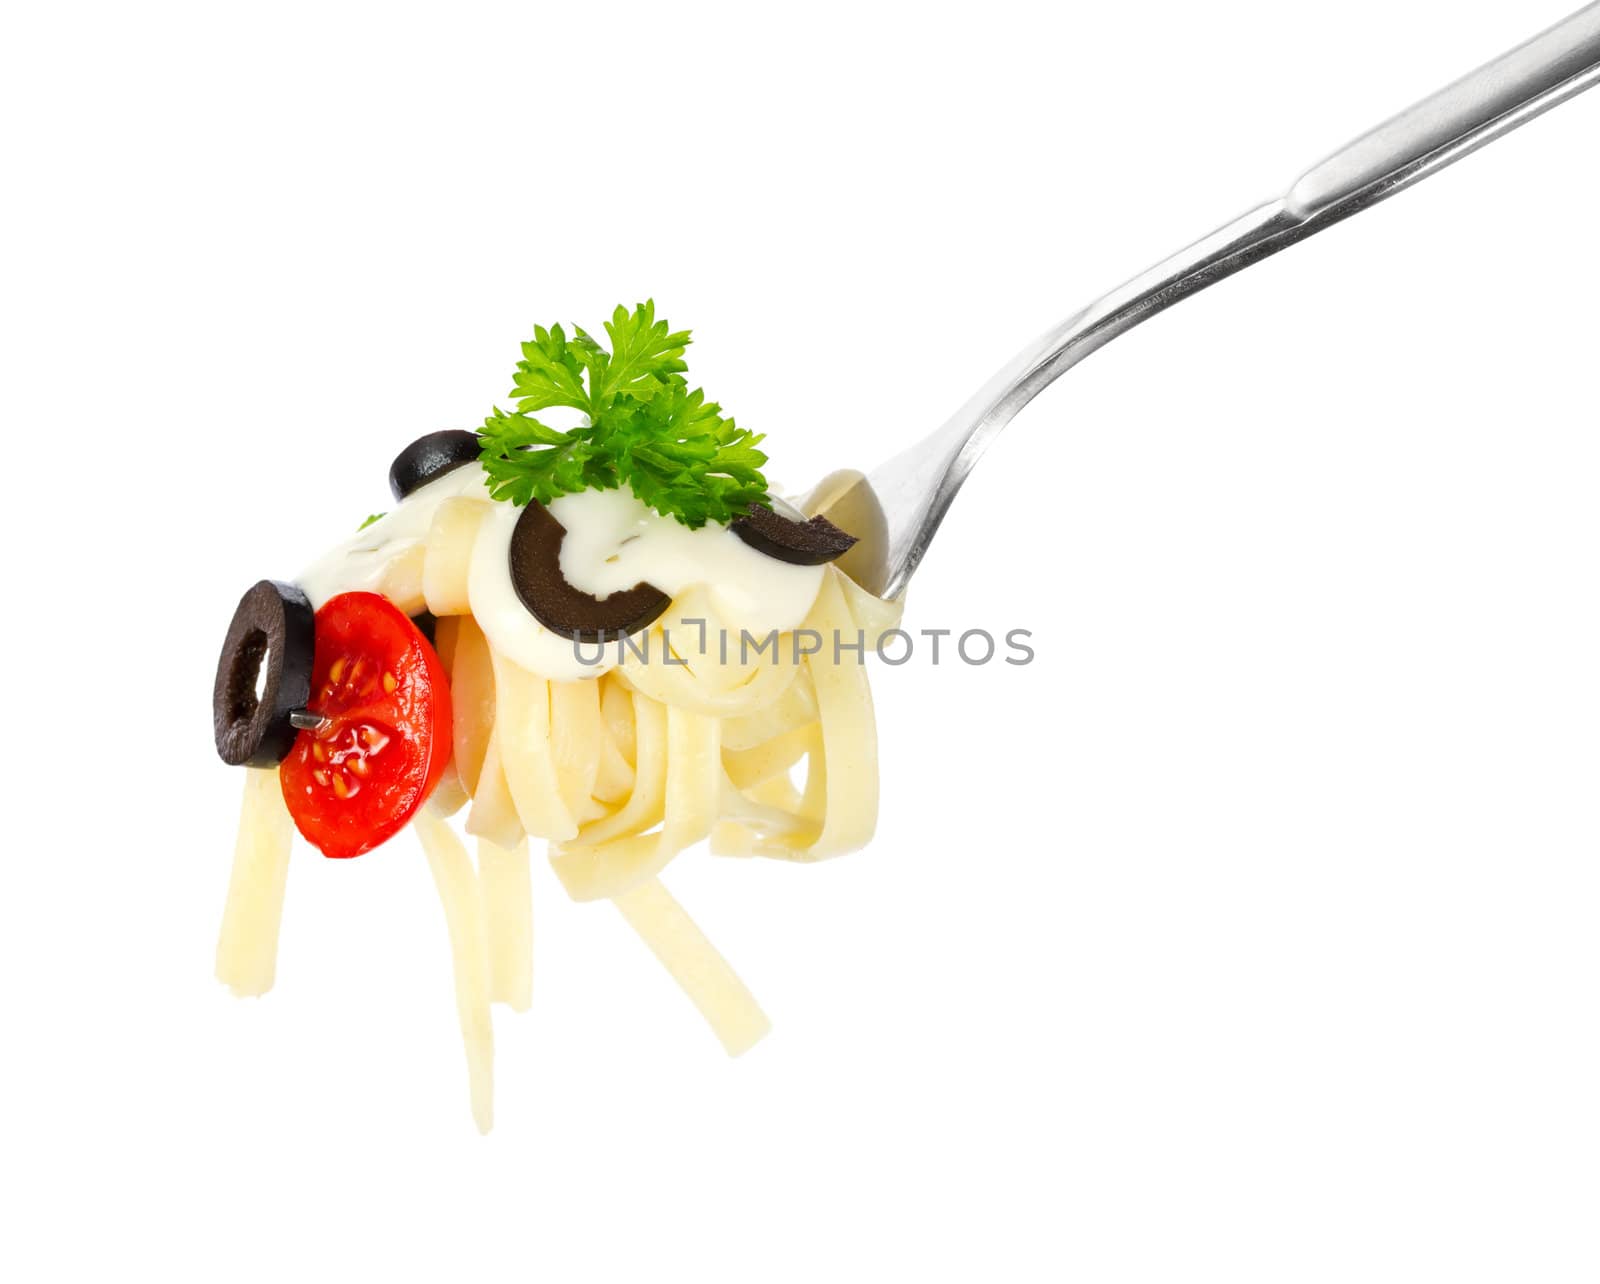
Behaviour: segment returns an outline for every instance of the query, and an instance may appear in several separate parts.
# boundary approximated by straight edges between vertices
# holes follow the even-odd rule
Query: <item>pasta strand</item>
[[[489,994],[491,1002],[504,1003],[514,1011],[524,1011],[531,1005],[533,923],[529,852],[526,838],[510,849],[480,838],[478,845],[478,866],[489,954]]]
[[[445,915],[452,954],[458,1014],[467,1059],[472,1112],[480,1133],[487,1133],[493,1124],[493,1037],[490,1010],[490,961],[484,907],[478,879],[466,850],[449,825],[430,807],[424,804],[412,821],[428,860]]]
[[[236,847],[215,958],[215,975],[238,996],[264,996],[274,985],[283,904],[293,830],[277,769],[248,768],[246,775]]]
[[[740,1056],[770,1031],[770,1021],[734,971],[658,879],[650,878],[614,899],[614,904],[698,1009],[730,1056]]]

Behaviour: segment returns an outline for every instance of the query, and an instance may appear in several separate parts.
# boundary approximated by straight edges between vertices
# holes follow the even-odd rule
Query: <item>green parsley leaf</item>
[[[756,447],[763,437],[738,426],[685,380],[683,354],[692,337],[656,318],[653,300],[629,310],[619,305],[605,326],[609,350],[577,325],[570,340],[561,326],[537,327],[514,376],[515,412],[494,409],[481,430],[481,457],[492,497],[520,506],[589,488],[612,489],[626,483],[643,503],[696,529],[709,521],[727,523],[770,496],[761,469],[768,457]],[[550,405],[582,410],[589,424],[566,431],[555,430],[532,416]]]
[[[610,359],[590,366],[591,386],[595,389],[594,404],[600,410],[607,408],[621,395],[648,400],[659,384],[688,368],[681,358],[691,339],[689,331],[672,332],[667,321],[655,321],[654,304],[651,300],[636,307],[631,315],[620,304],[604,327],[613,344]],[[606,354],[586,335],[582,335],[599,358]]]
[[[690,390],[683,378],[673,376],[648,401],[636,402],[605,418],[606,433],[601,444],[617,461],[620,475],[642,502],[697,529],[709,520],[725,524],[743,513],[751,504],[767,500],[766,484],[760,470],[768,457],[755,447],[762,439],[721,416],[719,405],[705,401],[702,390]]]
[[[523,360],[518,363],[512,395],[517,398],[518,409],[526,414],[552,406],[569,406],[587,412],[591,406],[582,382],[583,367],[578,351],[567,340],[560,324],[548,329],[536,325],[534,341],[522,344]]]
[[[523,506],[533,500],[546,504],[559,495],[593,487],[613,488],[618,484],[614,469],[596,455],[582,430],[559,432],[522,413],[507,413],[496,408],[480,432],[480,454],[492,498]]]
[[[358,528],[358,532],[366,529],[384,517],[387,513],[376,513],[368,516],[361,524]]]

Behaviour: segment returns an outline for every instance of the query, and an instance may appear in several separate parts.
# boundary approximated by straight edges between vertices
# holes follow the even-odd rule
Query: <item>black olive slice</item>
[[[820,515],[803,522],[793,521],[764,506],[756,505],[731,524],[731,530],[748,545],[777,560],[796,565],[819,565],[838,559],[855,544],[858,540]]]
[[[478,460],[481,454],[477,433],[463,430],[441,430],[418,438],[396,457],[389,470],[389,486],[396,500],[402,500],[421,486],[459,467]]]
[[[418,614],[410,617],[412,622],[431,645],[436,643],[437,617],[428,610],[424,610]]]
[[[575,588],[561,574],[559,559],[566,530],[544,506],[535,501],[526,505],[513,530],[508,560],[513,585],[521,601],[542,625],[568,640],[591,642],[617,640],[649,625],[671,605],[669,596],[645,582],[599,599]]]
[[[299,587],[262,579],[242,596],[227,632],[215,676],[213,702],[215,743],[220,758],[231,765],[273,767],[288,755],[297,734],[289,719],[291,712],[305,707],[309,698],[314,646],[314,614],[310,601]]]

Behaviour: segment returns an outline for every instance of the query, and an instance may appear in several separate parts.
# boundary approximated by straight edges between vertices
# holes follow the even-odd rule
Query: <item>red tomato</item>
[[[321,729],[301,730],[279,773],[287,806],[301,834],[328,857],[355,857],[384,842],[406,824],[438,782],[450,757],[452,716],[448,678],[436,653],[410,619],[386,598],[370,592],[347,592],[331,599],[316,612],[310,708],[326,720]]]

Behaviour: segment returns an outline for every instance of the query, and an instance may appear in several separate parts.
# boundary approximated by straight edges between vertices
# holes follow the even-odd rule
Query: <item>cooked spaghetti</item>
[[[437,650],[450,679],[452,758],[433,794],[413,819],[446,913],[475,1120],[486,1131],[492,1122],[492,1002],[525,1009],[531,989],[530,839],[546,841],[553,869],[573,900],[611,900],[696,1005],[728,1052],[738,1056],[766,1034],[768,1021],[746,988],[663,886],[659,875],[678,853],[706,839],[715,853],[811,861],[851,851],[871,838],[877,815],[876,731],[863,656],[899,618],[899,606],[874,599],[834,566],[823,566],[804,626],[763,638],[726,627],[707,591],[691,587],[654,624],[616,649],[594,676],[550,679],[521,666],[495,647],[471,612],[470,576],[493,502],[481,488],[457,487],[430,510],[424,533],[389,539],[363,551],[362,574],[403,611],[426,609],[438,617]],[[275,769],[248,772],[236,857],[217,955],[217,974],[238,994],[261,994],[271,986],[292,830]],[[447,819],[458,811],[477,846],[476,865]]]

